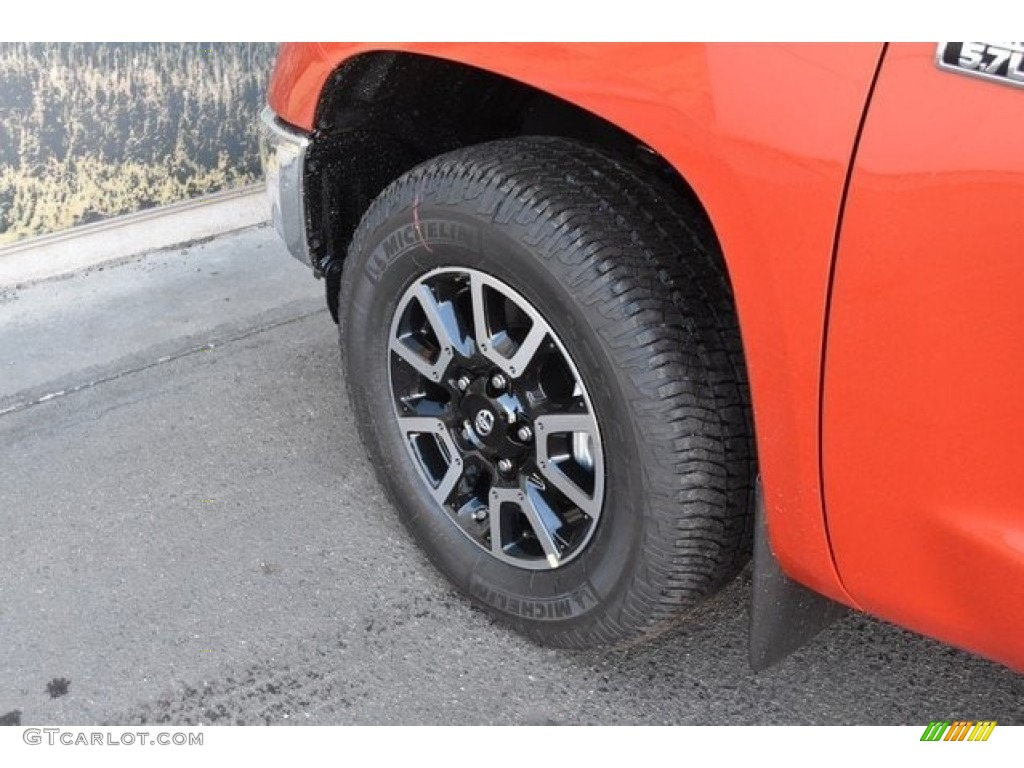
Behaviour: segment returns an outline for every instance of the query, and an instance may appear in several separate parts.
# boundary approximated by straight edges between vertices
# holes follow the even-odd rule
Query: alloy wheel
[[[435,268],[408,287],[397,305],[390,329],[389,374],[397,425],[418,473],[453,525],[491,556],[522,569],[542,570],[559,568],[579,555],[593,537],[601,516],[604,491],[604,454],[597,417],[573,359],[546,320],[520,293],[493,276],[471,268]]]

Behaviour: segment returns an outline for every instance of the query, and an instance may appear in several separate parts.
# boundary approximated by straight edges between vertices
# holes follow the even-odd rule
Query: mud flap
[[[767,531],[761,483],[758,478],[756,494],[753,581],[749,649],[749,661],[755,672],[766,669],[795,651],[836,619],[846,614],[849,609],[808,589],[792,580],[783,573],[770,547]]]

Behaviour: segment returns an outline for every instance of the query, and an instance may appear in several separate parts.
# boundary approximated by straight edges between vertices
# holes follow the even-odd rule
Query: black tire
[[[379,478],[402,519],[440,570],[473,600],[520,631],[541,642],[566,648],[625,643],[654,633],[734,576],[749,556],[755,464],[751,418],[737,324],[716,244],[680,196],[596,148],[557,138],[529,137],[469,147],[431,160],[399,178],[374,201],[354,235],[342,276],[340,337],[346,380],[361,436]],[[391,358],[392,328],[400,300],[410,286],[442,266],[493,276],[543,316],[578,372],[601,433],[597,451],[604,451],[603,502],[589,539],[566,564],[540,571],[498,560],[455,525],[454,511],[441,506],[412,460],[399,425]]]

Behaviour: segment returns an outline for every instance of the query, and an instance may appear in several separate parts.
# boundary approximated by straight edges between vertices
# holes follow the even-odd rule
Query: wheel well
[[[681,175],[663,158],[635,137],[602,118],[559,97],[507,77],[457,62],[406,52],[371,52],[348,59],[332,74],[322,92],[315,118],[316,140],[307,167],[306,189],[310,245],[314,266],[327,277],[337,276],[352,234],[370,203],[391,181],[421,162],[451,150],[496,139],[530,135],[547,135],[580,140],[599,146],[669,183],[701,220],[689,222],[717,246],[718,242],[704,207]]]

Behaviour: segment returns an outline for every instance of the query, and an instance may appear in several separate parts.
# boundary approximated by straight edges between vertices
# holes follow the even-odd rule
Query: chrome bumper
[[[274,227],[292,255],[308,266],[312,267],[307,236],[304,183],[304,168],[306,155],[310,142],[309,137],[279,120],[270,108],[266,107],[261,113],[260,152]]]

